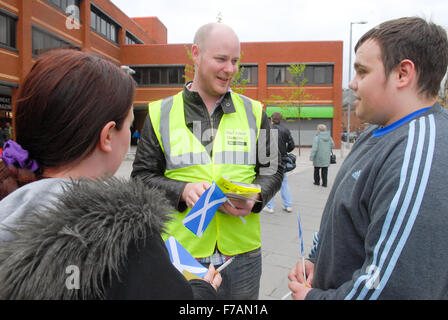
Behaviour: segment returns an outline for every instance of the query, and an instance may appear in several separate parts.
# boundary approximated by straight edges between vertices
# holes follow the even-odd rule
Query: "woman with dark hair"
[[[0,168],[0,299],[172,299],[215,298],[221,279],[211,267],[203,280],[187,280],[171,263],[167,250],[160,236],[171,208],[160,191],[147,189],[138,181],[122,181],[111,177],[119,167],[129,147],[133,112],[132,103],[135,91],[135,83],[131,76],[112,63],[98,56],[73,50],[55,50],[39,58],[21,86],[15,110],[15,125],[16,141],[9,140],[5,143]]]

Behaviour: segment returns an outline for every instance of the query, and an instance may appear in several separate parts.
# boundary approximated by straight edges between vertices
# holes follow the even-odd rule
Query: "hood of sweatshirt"
[[[318,135],[321,140],[325,142],[331,141],[330,140],[331,136],[329,131],[320,131]]]
[[[1,211],[3,221],[10,219],[13,223],[6,227],[11,235],[8,241],[0,241],[0,299],[95,299],[104,297],[106,281],[114,276],[118,276],[126,258],[127,250],[131,241],[137,241],[149,236],[163,232],[164,225],[173,209],[169,205],[163,192],[148,188],[139,180],[126,181],[115,178],[100,181],[82,180],[62,183],[56,179],[47,182],[43,180],[23,187],[17,190],[13,198],[8,199],[11,195],[1,201],[1,210],[12,208],[11,212]],[[80,277],[79,290],[71,290],[67,284],[74,266],[79,270]],[[45,200],[46,204],[33,205],[38,199]],[[26,199],[26,206],[20,205],[20,199]],[[14,202],[18,207],[14,209]]]
[[[30,183],[18,189],[0,201],[0,241],[8,241],[12,239],[12,234],[8,231],[8,227],[14,227],[16,221],[20,221],[29,211],[35,208],[46,206],[51,206],[52,201],[56,199],[59,194],[63,192],[63,185],[71,180],[66,179],[52,178],[50,179],[44,179]]]

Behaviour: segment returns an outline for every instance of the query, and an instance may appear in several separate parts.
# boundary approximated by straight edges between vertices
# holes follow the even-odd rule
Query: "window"
[[[16,48],[16,21],[15,19],[0,12],[0,45],[7,46],[7,47]]]
[[[37,56],[43,53],[53,49],[60,48],[77,48],[71,44],[67,41],[63,40],[63,39],[40,30],[33,27],[32,34],[32,49],[33,55]]]
[[[118,31],[120,26],[105,14],[98,9],[92,5],[91,8],[91,29],[92,29],[104,37],[113,42],[118,44]]]
[[[306,85],[333,85],[333,75],[334,65],[330,64],[306,64],[306,66],[302,76],[304,76],[307,80]],[[267,80],[269,85],[284,84],[288,84],[288,81],[295,81],[294,77],[287,71],[288,65],[268,65],[267,70]],[[299,81],[300,81],[304,78],[300,78]]]
[[[133,35],[130,32],[126,31],[126,35],[125,44],[131,45],[134,44],[143,44],[143,42]]]
[[[79,18],[80,6],[80,0],[46,0],[46,2],[59,9],[66,14],[69,15],[74,16],[79,22],[80,16]],[[76,10],[72,10],[71,6],[76,6],[77,8]]]
[[[333,84],[333,72],[334,66],[332,65],[312,65],[308,66],[305,68],[304,75],[307,80],[308,80],[307,84],[314,85],[324,85]]]
[[[184,74],[185,66],[171,66],[137,67],[132,66],[130,67],[137,72],[133,75],[135,80],[139,86],[183,86],[185,82],[184,78]]]
[[[248,85],[257,85],[258,83],[258,66],[254,65],[240,65],[240,70],[242,70],[241,79],[241,80],[246,79]]]

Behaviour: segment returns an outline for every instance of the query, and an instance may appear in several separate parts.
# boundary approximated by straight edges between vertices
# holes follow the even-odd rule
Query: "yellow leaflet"
[[[221,190],[226,194],[230,193],[231,194],[236,194],[240,195],[249,196],[257,194],[261,192],[261,188],[259,185],[255,184],[249,184],[232,181],[228,180],[229,179],[225,177],[221,177],[216,183]]]

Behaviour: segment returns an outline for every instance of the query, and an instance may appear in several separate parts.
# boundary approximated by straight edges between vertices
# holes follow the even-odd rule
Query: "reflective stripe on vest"
[[[199,165],[210,164],[210,159],[206,151],[185,153],[180,156],[173,155],[171,151],[170,136],[171,129],[170,126],[170,115],[173,105],[175,95],[162,100],[161,107],[160,123],[162,124],[160,127],[160,133],[161,143],[163,143],[166,160],[166,170],[173,170],[195,165]],[[256,148],[252,148],[250,152],[234,151],[225,151],[214,153],[215,160],[214,164],[231,164],[252,165],[256,165]],[[257,122],[252,109],[252,103],[246,96],[239,95],[244,104],[245,109],[250,131],[252,138],[256,140],[258,136]]]
[[[201,131],[195,134],[186,126],[184,113],[182,92],[174,96],[150,104],[149,113],[153,127],[166,158],[166,167],[165,176],[171,179],[188,182],[216,181],[222,176],[226,176],[235,181],[250,183],[255,179],[256,145],[261,125],[262,107],[260,103],[239,95],[231,93],[236,112],[228,114],[224,114],[217,129],[213,147],[212,158],[196,136],[201,136]],[[167,238],[172,234],[194,257],[206,257],[212,255],[217,244],[220,251],[227,255],[234,255],[250,251],[259,248],[261,244],[260,216],[253,213],[245,217],[246,225],[238,218],[218,211],[201,238],[195,235],[183,225],[182,221],[191,209],[173,214],[173,219],[166,224],[167,233],[162,237]]]

